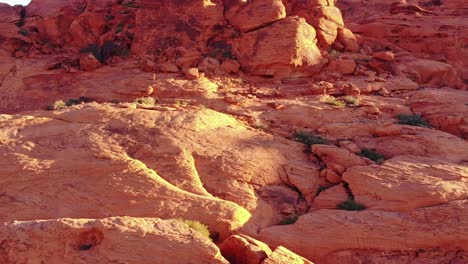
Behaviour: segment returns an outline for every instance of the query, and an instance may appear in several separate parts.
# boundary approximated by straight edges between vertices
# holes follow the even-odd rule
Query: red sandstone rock
[[[255,75],[278,76],[309,76],[319,71],[323,63],[323,58],[316,44],[314,28],[307,24],[304,19],[296,17],[289,17],[270,26],[243,35],[236,43],[235,50],[243,69]]]
[[[352,31],[346,28],[339,28],[338,30],[337,37],[337,41],[342,44],[345,50],[352,52],[357,52],[359,49],[359,45]]]
[[[406,211],[417,208],[441,204],[456,200],[462,200],[468,198],[468,172],[466,166],[462,166],[454,163],[441,161],[434,159],[411,156],[399,156],[386,161],[382,166],[374,165],[364,167],[360,166],[354,167],[346,171],[343,176],[343,180],[348,182],[356,201],[364,204],[369,208],[378,210],[397,211]]]
[[[326,209],[336,209],[338,204],[339,204],[349,199],[348,193],[347,192],[343,185],[337,185],[320,192],[320,193],[314,200],[312,205],[311,210]]]
[[[240,64],[236,61],[234,60],[228,59],[224,61],[223,61],[220,67],[226,73],[234,73],[234,74],[239,72],[240,68]]]
[[[393,52],[389,51],[384,51],[386,52],[378,52],[373,54],[373,57],[381,60],[388,61],[393,61],[395,58],[395,54]]]
[[[272,252],[270,248],[265,244],[260,241],[254,239],[247,236],[241,235],[235,235],[226,239],[220,246],[220,250],[223,255],[230,263],[249,264],[259,264],[263,262]]]
[[[292,264],[313,264],[313,263],[285,248],[280,246],[273,251],[264,243],[244,235],[234,235],[225,240],[220,246],[220,249],[223,255],[230,263],[245,264],[281,264],[285,263]]]
[[[182,4],[172,0],[154,1],[145,0],[140,2],[140,7],[136,12],[136,20],[135,25],[137,29],[132,46],[132,52],[140,55],[151,54],[156,56],[161,55],[169,48],[184,47],[195,47],[203,51],[203,47],[202,42],[207,40],[216,25],[222,24],[223,18],[223,10],[222,5],[209,1],[186,1]]]
[[[423,118],[429,121],[431,125],[445,131],[466,139],[468,138],[468,113],[466,110],[466,102],[468,102],[468,94],[466,91],[462,91],[449,89],[431,89],[429,90],[418,91],[411,95],[410,100],[410,105],[415,112],[422,114]]]
[[[400,64],[401,70],[409,74],[419,82],[424,84],[436,86],[447,86],[451,88],[462,88],[463,86],[461,81],[455,68],[448,64],[431,60],[419,59],[410,60],[404,61]]]
[[[83,54],[80,58],[80,67],[82,70],[89,71],[93,70],[103,65],[96,59],[92,53],[85,53],[87,54]]]
[[[342,0],[337,3],[341,8],[344,13],[344,17],[348,27],[356,34],[371,38],[375,41],[377,39],[385,41],[381,48],[395,44],[400,48],[417,55],[417,57],[429,57],[441,62],[446,61],[456,69],[462,79],[468,79],[468,67],[466,67],[468,59],[466,49],[463,44],[468,42],[468,21],[461,17],[466,17],[468,13],[465,8],[466,4],[465,0],[442,1],[440,5],[434,4],[432,6],[430,0],[426,6],[420,5],[423,1],[407,1],[413,4],[419,4],[421,8],[429,9],[432,13],[421,13],[415,12],[407,14],[401,13],[391,15],[392,4],[399,2],[395,1],[378,0],[365,3],[365,8],[361,0]]]
[[[334,146],[326,145],[321,145],[317,144],[312,146],[312,152],[316,155],[320,157],[320,159],[328,165],[331,164],[338,164],[342,166],[346,169],[355,166],[362,165],[366,165],[370,162],[361,157],[354,154],[345,149],[342,149]]]
[[[81,1],[33,0],[28,8],[0,5],[0,219],[0,237],[7,237],[13,251],[0,242],[0,263],[32,255],[46,258],[67,249],[87,263],[106,262],[109,256],[122,262],[152,261],[146,250],[168,256],[192,243],[199,249],[190,261],[225,263],[213,243],[199,240],[196,235],[165,219],[162,230],[153,224],[159,219],[118,218],[118,227],[110,220],[87,220],[119,215],[142,217],[185,218],[207,223],[221,246],[223,238],[237,256],[268,252],[266,257],[243,259],[266,263],[309,263],[304,259],[285,249],[281,244],[320,263],[464,263],[468,257],[466,248],[466,167],[468,156],[466,139],[466,74],[464,1],[394,3],[387,1],[342,0],[338,2],[347,22],[345,27],[334,0],[184,1]],[[117,246],[103,252],[96,248],[77,253],[59,241],[85,225],[100,226],[120,244],[138,247],[137,252],[122,254]],[[291,140],[298,131],[314,132],[329,140],[330,146],[312,146],[313,153],[305,153],[309,148]],[[360,107],[337,107],[322,101],[326,94],[359,96]],[[434,128],[415,127],[397,124],[397,114],[421,114]],[[99,103],[81,104],[49,112],[42,111],[48,104],[87,96]],[[351,198],[368,207],[362,213],[338,211],[335,205]],[[364,148],[372,149],[384,155],[386,161],[379,166],[355,154]],[[55,231],[64,221],[72,225],[59,232],[48,230],[22,237],[37,226],[51,223]],[[85,69],[88,51],[109,65],[100,65],[93,58],[89,71],[76,71],[80,65]],[[331,71],[321,68],[327,64],[327,50],[333,60]],[[133,101],[157,100],[156,105],[148,107]],[[199,68],[202,73],[185,76],[187,69]],[[269,243],[274,252],[246,234]],[[188,254],[178,254],[175,262],[184,262]],[[77,219],[39,221],[70,216]],[[344,69],[337,61],[355,65]],[[6,223],[11,220],[30,220],[25,223]],[[268,79],[251,73],[281,78]],[[14,244],[22,239],[29,243]]]
[[[322,47],[328,47],[332,45],[336,39],[338,34],[338,29],[344,27],[343,19],[340,10],[334,6],[334,1],[321,0],[319,1],[309,1],[287,0],[286,6],[288,15],[295,15],[303,17],[317,30],[317,39]]]
[[[100,36],[104,34],[106,30],[106,20],[104,15],[95,13],[82,13],[72,22],[70,26],[69,31],[73,39],[73,44],[82,49],[87,47],[90,45],[97,44]]]
[[[117,262],[160,263],[171,263],[175,264],[189,262],[221,264],[229,263],[221,255],[218,248],[208,239],[178,220],[163,220],[156,218],[113,217],[98,220],[88,219],[70,219],[38,220],[20,222],[16,221],[0,226],[0,234],[2,238],[2,248],[0,248],[0,262],[5,263],[23,263],[33,261],[55,264],[64,263],[99,263],[108,264]]]
[[[323,209],[301,216],[296,223],[290,225],[269,227],[261,230],[259,238],[272,246],[281,244],[311,260],[320,263],[335,263],[326,261],[328,256],[341,249],[362,250],[373,250],[382,254],[389,251],[394,251],[393,259],[403,259],[409,252],[413,255],[411,259],[425,262],[430,261],[430,256],[418,258],[416,252],[422,248],[430,249],[438,248],[454,254],[460,250],[466,253],[468,242],[467,238],[468,228],[467,200],[463,200],[435,206],[420,208],[406,213],[369,210],[354,212]],[[453,255],[449,254],[443,261],[451,260]],[[366,259],[366,255],[357,257],[357,259]]]
[[[328,70],[334,72],[342,74],[351,74],[355,71],[356,67],[356,64],[354,60],[346,59],[340,59],[336,60],[331,60],[327,67]]]
[[[232,6],[227,5],[228,9],[225,15],[230,24],[238,28],[243,32],[248,31],[259,28],[277,21],[286,17],[285,8],[281,0],[258,0],[245,3],[240,3],[236,5]]]

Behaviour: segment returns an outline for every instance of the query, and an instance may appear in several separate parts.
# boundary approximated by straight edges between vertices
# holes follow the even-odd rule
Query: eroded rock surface
[[[468,180],[467,106],[466,9],[462,0],[447,1],[275,0],[148,1],[121,0],[87,1],[32,0],[27,7],[0,4],[0,263],[193,263],[345,263],[467,263]]]
[[[18,221],[11,222],[0,226],[0,233],[2,237],[2,246],[0,250],[0,260],[4,263],[26,263],[31,261],[52,263],[106,263],[125,262],[152,263],[182,263],[189,259],[196,263],[228,264],[228,263],[221,255],[218,248],[208,239],[178,220],[163,220],[156,218],[111,217],[97,220],[93,219],[70,219],[66,218],[50,220]],[[172,254],[175,250],[179,254]],[[147,256],[151,251],[151,257]]]

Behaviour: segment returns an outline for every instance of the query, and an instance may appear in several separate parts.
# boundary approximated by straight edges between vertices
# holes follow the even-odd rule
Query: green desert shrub
[[[375,162],[380,163],[383,161],[384,161],[384,156],[376,151],[375,149],[370,149],[364,148],[358,153],[356,153],[360,156],[365,157]]]
[[[146,105],[153,106],[157,103],[156,102],[155,98],[151,97],[142,97],[135,99],[134,103]]]
[[[401,114],[396,116],[399,121],[398,123],[401,124],[415,126],[426,127],[430,127],[429,123],[425,120],[423,119],[421,115],[407,115]]]
[[[311,132],[299,131],[294,134],[294,140],[303,144],[309,147],[312,145],[317,144],[328,144],[328,141],[322,137]]]
[[[210,232],[208,226],[201,223],[199,221],[182,219],[178,219],[179,221],[184,223],[190,227],[192,229],[198,232],[202,235],[206,237],[211,239],[210,236]]]
[[[26,29],[21,29],[17,32],[20,34],[26,37],[29,35],[29,31]]]
[[[67,106],[77,105],[83,103],[88,103],[92,101],[92,99],[91,98],[82,96],[77,99],[71,99],[67,100],[66,105]]]
[[[360,105],[360,101],[357,97],[349,96],[345,96],[339,99],[341,100],[348,106],[358,106]]]
[[[116,27],[115,32],[118,33],[122,32],[124,28],[124,27],[123,23],[119,23]]]
[[[343,101],[337,100],[336,98],[332,97],[325,99],[323,102],[329,105],[335,106],[341,108],[342,108],[346,106],[346,103]]]
[[[287,216],[285,216],[287,217],[283,219],[279,224],[280,225],[288,225],[293,224],[298,220],[299,216],[296,214],[291,214]]]
[[[65,108],[67,106],[65,102],[62,100],[58,100],[56,101],[51,105],[47,106],[47,110],[57,110]]]
[[[76,105],[83,103],[88,103],[92,101],[92,99],[91,98],[82,96],[77,99],[68,99],[66,102],[62,100],[55,101],[54,104],[47,106],[47,110],[56,110],[63,109],[63,108],[71,106]]]
[[[345,210],[350,211],[360,211],[365,209],[366,207],[362,204],[358,203],[354,200],[352,199],[348,199],[348,200],[338,204],[337,207],[337,209]]]

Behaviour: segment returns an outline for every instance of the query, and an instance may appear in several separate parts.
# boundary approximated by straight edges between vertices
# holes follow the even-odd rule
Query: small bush
[[[115,32],[118,33],[122,32],[124,27],[125,26],[121,23],[119,23],[116,28]]]
[[[420,116],[422,115],[405,115],[401,114],[403,115],[399,115],[395,116],[397,117],[399,121],[398,123],[401,124],[415,126],[426,127],[430,127],[429,123]]]
[[[47,110],[57,110],[65,108],[67,106],[65,102],[62,100],[57,100],[59,101],[55,101],[54,104],[47,106]]]
[[[346,106],[346,103],[342,101],[337,100],[333,97],[330,97],[323,101],[325,103],[329,105],[331,105],[342,108]]]
[[[136,98],[134,102],[138,104],[148,105],[150,106],[154,106],[156,104],[156,100],[152,97],[142,97],[140,98]]]
[[[29,36],[29,31],[26,29],[21,29],[17,32],[20,34],[26,37]]]
[[[81,53],[92,53],[101,63],[105,64],[109,58],[114,57],[112,56],[127,57],[130,53],[128,45],[122,41],[117,40],[115,41],[107,41],[101,46],[94,44],[92,44],[87,47],[80,50]]]
[[[88,103],[92,101],[92,99],[91,98],[82,96],[77,99],[71,99],[67,100],[66,105],[67,106],[77,105],[83,103]]]
[[[320,136],[313,133],[301,131],[300,132],[296,132],[294,135],[294,140],[303,144],[310,147],[311,145],[318,144],[328,144],[328,141]]]
[[[175,104],[177,108],[178,107],[187,107],[189,104],[189,102],[187,101],[176,100]]]
[[[373,149],[369,149],[365,148],[361,150],[357,155],[368,158],[369,159],[375,162],[380,163],[384,160],[384,156]]]
[[[316,196],[317,194],[317,197],[320,193],[330,188],[330,187],[321,186],[321,184],[318,188]]]
[[[77,99],[70,99],[66,101],[60,100],[57,101],[52,105],[47,106],[47,110],[57,110],[62,109],[66,107],[83,103],[88,103],[92,101],[92,99],[91,98],[82,96]]]
[[[198,232],[202,235],[206,237],[211,239],[210,236],[210,232],[208,227],[198,221],[181,219],[178,219],[179,221],[184,223],[190,227],[192,229]]]
[[[343,101],[347,104],[345,105],[352,106],[359,106],[360,104],[360,100],[358,98],[351,96],[345,96],[339,99]]]
[[[350,211],[360,211],[365,209],[366,207],[362,204],[358,203],[354,200],[352,199],[348,199],[347,201],[340,203],[337,205],[337,209],[345,210]]]
[[[281,225],[288,225],[293,224],[298,220],[299,216],[296,214],[291,214],[289,215],[278,224]]]

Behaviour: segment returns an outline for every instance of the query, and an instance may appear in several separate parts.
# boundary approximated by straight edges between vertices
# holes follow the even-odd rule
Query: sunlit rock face
[[[467,263],[468,127],[465,44],[466,16],[463,1],[343,1],[255,0],[74,1],[33,1],[26,7],[0,4],[0,263],[247,263],[251,264],[418,263]]]

